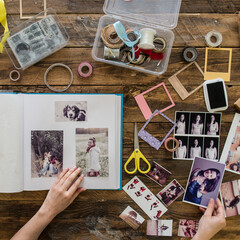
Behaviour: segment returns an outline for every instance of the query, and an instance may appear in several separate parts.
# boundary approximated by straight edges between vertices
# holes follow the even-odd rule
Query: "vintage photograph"
[[[151,236],[172,236],[172,230],[173,220],[147,220],[147,224],[146,235]]]
[[[222,113],[206,113],[206,118],[205,131],[205,135],[212,135],[214,136],[219,135],[220,131],[221,114]]]
[[[191,170],[189,176],[183,201],[199,206],[206,208],[210,199],[213,198],[216,202],[224,173],[225,165],[221,163],[212,161],[207,159],[196,157],[193,162]]]
[[[183,159],[188,158],[188,137],[186,136],[175,136],[175,137],[178,141],[179,142],[179,146],[177,150],[173,153],[174,157],[174,158],[179,159]]]
[[[120,216],[119,217],[129,225],[135,230],[137,230],[142,223],[143,223],[145,219],[141,216],[134,210],[129,206],[120,214]]]
[[[62,172],[63,164],[63,131],[46,131],[40,130],[42,131],[31,131],[31,178],[52,177],[56,177]]]
[[[157,197],[167,206],[168,206],[172,203],[179,197],[184,193],[184,188],[174,179],[173,181],[169,183],[166,187],[157,194]]]
[[[194,237],[194,236],[196,233],[198,229],[199,222],[198,220],[194,220],[180,219],[179,223],[178,234],[179,237]]]
[[[83,121],[87,121],[87,101],[56,101],[55,104],[55,121],[58,122],[66,122]]]
[[[83,173],[85,177],[109,177],[109,167],[108,144],[108,128],[76,128],[76,166],[81,168]]]
[[[197,137],[193,136],[195,137],[189,137],[189,144],[188,155],[190,159],[194,159],[196,157],[201,157],[203,152],[203,137]]]
[[[204,140],[204,157],[208,159],[218,161],[218,154],[219,150],[218,152],[219,142],[219,138],[213,137],[205,137]]]
[[[190,119],[191,119],[190,122],[190,130],[189,134],[196,135],[202,135],[204,134],[205,118],[205,113],[203,113],[191,112]]]
[[[220,192],[222,200],[223,205],[225,210],[225,216],[228,217],[239,215],[240,215],[240,180],[236,180],[234,181],[226,182],[221,184]]]
[[[190,113],[188,112],[176,112],[175,115],[175,121],[177,125],[175,129],[175,134],[179,134],[183,135],[184,134],[188,134],[189,132],[189,121]]]
[[[167,180],[171,174],[168,170],[163,167],[155,162],[154,160],[151,165],[151,169],[150,170],[146,175],[147,176],[155,182],[162,186],[165,185]]]

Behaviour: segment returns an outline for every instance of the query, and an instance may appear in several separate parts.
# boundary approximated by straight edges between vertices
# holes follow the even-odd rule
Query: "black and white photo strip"
[[[218,161],[219,157],[219,150],[221,118],[221,113],[215,113],[193,112],[175,112],[175,120],[177,124],[175,131],[175,137],[179,142],[179,147],[173,154],[173,159],[187,159],[192,160],[196,157],[203,157],[214,161]]]

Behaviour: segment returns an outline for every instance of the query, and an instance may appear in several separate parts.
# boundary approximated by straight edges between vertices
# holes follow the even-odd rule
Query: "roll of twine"
[[[166,42],[163,38],[159,37],[155,38],[154,37],[153,43],[154,45],[153,52],[158,53],[163,52],[166,47]]]

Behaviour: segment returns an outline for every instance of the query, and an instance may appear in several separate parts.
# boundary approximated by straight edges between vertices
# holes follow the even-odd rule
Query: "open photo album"
[[[49,190],[58,176],[65,168],[70,168],[74,166],[80,167],[85,177],[81,185],[88,189],[122,189],[122,95],[118,94],[22,94],[0,93],[0,166],[0,192],[19,192],[25,190]]]

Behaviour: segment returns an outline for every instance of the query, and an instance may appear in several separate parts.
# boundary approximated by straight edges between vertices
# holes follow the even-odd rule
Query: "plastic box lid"
[[[147,23],[151,23],[155,25],[161,26],[165,28],[172,29],[177,26],[178,17],[182,0],[105,0],[103,9],[106,14],[110,14],[125,17],[129,19],[132,19]]]

